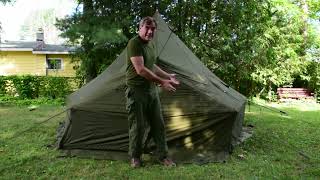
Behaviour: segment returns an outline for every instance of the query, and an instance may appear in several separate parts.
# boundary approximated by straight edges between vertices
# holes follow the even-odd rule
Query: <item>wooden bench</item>
[[[314,94],[312,92],[305,88],[277,88],[277,94],[279,99],[307,99],[314,98]]]

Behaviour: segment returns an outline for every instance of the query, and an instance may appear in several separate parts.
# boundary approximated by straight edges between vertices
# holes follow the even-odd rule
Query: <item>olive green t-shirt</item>
[[[137,74],[135,69],[130,59],[132,57],[139,56],[143,56],[144,62],[144,66],[150,70],[153,71],[154,65],[156,62],[157,57],[156,59],[155,45],[153,41],[146,42],[142,40],[139,36],[136,36],[129,40],[127,47],[127,59],[126,78],[126,82],[129,87],[149,87],[153,84],[152,82]]]

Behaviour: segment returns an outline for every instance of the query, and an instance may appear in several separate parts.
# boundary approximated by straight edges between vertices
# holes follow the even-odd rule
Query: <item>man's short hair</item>
[[[149,16],[142,18],[139,24],[139,28],[141,28],[143,25],[148,24],[146,25],[151,25],[153,22],[154,24],[157,28],[157,24],[154,18]]]

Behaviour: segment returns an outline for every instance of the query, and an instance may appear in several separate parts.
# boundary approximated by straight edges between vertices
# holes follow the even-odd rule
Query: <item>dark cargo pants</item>
[[[148,134],[147,130],[150,126],[150,133],[157,147],[158,155],[160,159],[166,157],[168,149],[166,141],[165,127],[163,118],[161,110],[161,106],[158,92],[157,87],[152,87],[147,89],[132,87],[128,87],[126,91],[127,105],[129,128],[129,156],[138,158],[142,155],[147,138]]]

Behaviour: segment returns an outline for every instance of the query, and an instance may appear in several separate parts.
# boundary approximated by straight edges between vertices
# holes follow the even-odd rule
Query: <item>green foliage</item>
[[[132,21],[127,18],[127,13],[131,11],[127,9],[128,3],[120,1],[112,3],[108,2],[85,0],[87,1],[83,1],[83,12],[77,12],[71,16],[58,20],[57,27],[63,32],[61,37],[66,37],[71,45],[74,45],[79,47],[74,55],[74,61],[80,61],[80,66],[77,67],[77,73],[80,78],[78,79],[85,79],[87,83],[103,71],[105,67],[111,64],[111,63],[125,46],[127,38],[124,34],[123,29],[126,29]],[[128,33],[127,29],[125,33]]]
[[[45,97],[42,97],[34,99],[19,99],[19,98],[7,95],[3,95],[5,96],[0,96],[0,105],[4,105],[8,106],[9,105],[18,106],[35,105],[65,105],[65,99],[63,98],[58,98],[54,99]]]
[[[0,0],[1,3],[4,4],[16,1],[14,0]]]
[[[319,57],[319,33],[316,29],[318,25],[312,22],[319,17],[320,8],[319,1],[314,0],[302,1],[281,0],[217,1],[204,0],[200,1],[149,1],[135,0],[130,3],[117,0],[110,1],[94,0],[79,1],[83,6],[83,10],[58,21],[58,27],[63,32],[62,36],[68,39],[72,45],[78,45],[78,49],[75,55],[82,64],[77,68],[79,77],[87,82],[103,71],[125,47],[127,40],[136,35],[137,25],[141,17],[153,15],[156,9],[170,25],[172,29],[201,60],[208,68],[228,84],[245,95],[252,96],[261,93],[270,96],[279,87],[286,85],[293,85],[296,79],[304,79],[307,83],[311,83],[311,75],[307,69],[310,59]],[[307,13],[305,7],[310,7]],[[313,90],[318,91],[318,86]]]
[[[6,88],[5,90],[6,86],[6,80],[0,76],[0,95],[2,95],[6,94]]]
[[[40,81],[36,78],[38,77],[34,76],[27,75],[25,76],[12,76],[9,78],[8,79],[10,82],[11,80],[14,85],[14,87],[20,99],[33,99],[39,97],[39,93]]]
[[[309,83],[308,82],[309,87],[308,88],[315,92],[316,98],[317,96],[317,101],[320,102],[320,62],[317,62],[313,61],[311,62],[310,62],[307,68],[308,79]]]
[[[41,90],[40,88],[39,95],[39,96],[44,97],[46,97],[54,99],[59,98],[63,98],[70,93],[72,89],[71,84],[72,79],[70,78],[52,77],[48,78],[42,78],[40,84]]]
[[[270,27],[266,29],[265,33],[272,38],[269,46],[267,46],[268,50],[268,64],[264,64],[263,66],[257,66],[256,70],[252,74],[253,79],[265,86],[272,85],[281,86],[285,85],[292,84],[295,74],[299,74],[303,71],[303,67],[305,63],[302,58],[304,50],[302,48],[303,42],[303,38],[300,29],[302,28],[303,22],[300,20],[302,15],[299,8],[291,3],[287,1],[274,1],[273,8],[275,12],[272,19],[269,20]]]
[[[26,75],[24,76],[0,76],[0,90],[1,94],[6,95],[18,100],[25,99],[35,99],[40,97],[52,99],[65,98],[73,90],[74,78],[58,77],[45,76],[47,77],[40,76],[36,76]]]
[[[310,16],[310,17],[314,19],[318,19],[319,21],[320,17],[320,1],[318,0],[307,0],[307,3],[308,1],[310,12],[309,10]]]

